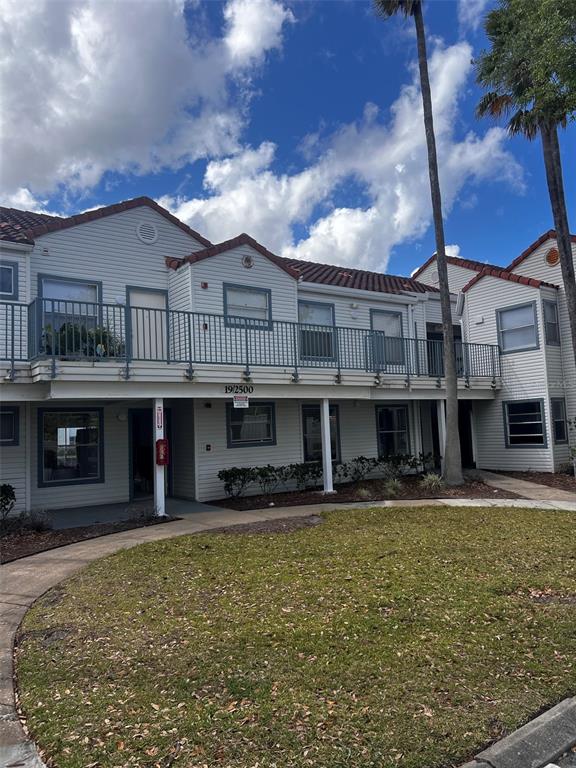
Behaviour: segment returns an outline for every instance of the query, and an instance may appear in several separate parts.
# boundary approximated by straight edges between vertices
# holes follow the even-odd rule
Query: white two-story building
[[[323,461],[325,490],[332,488],[332,463],[360,456],[432,453],[441,457],[444,438],[444,383],[438,289],[429,281],[280,258],[245,234],[215,246],[148,198],[140,198],[65,219],[10,209],[0,209],[0,311],[1,481],[15,486],[18,510],[51,509],[124,502],[154,493],[160,510],[166,496],[203,501],[223,497],[220,468]],[[465,465],[493,466],[511,454],[493,426],[518,376],[510,370],[511,355],[500,356],[494,311],[481,300],[482,285],[511,286],[500,278],[486,277],[466,291],[464,338],[456,340],[459,372],[460,430]],[[545,444],[532,452],[551,470],[567,453],[551,451],[552,437],[548,430]],[[515,285],[537,298],[503,303],[536,303],[540,314],[543,298],[557,289]],[[167,467],[155,463],[155,441],[167,438],[170,457]],[[532,355],[559,355],[540,341]],[[534,377],[536,364],[531,357],[527,375]],[[493,302],[497,291],[487,290]],[[532,400],[547,397],[539,391]]]
[[[574,441],[574,420],[576,416],[576,370],[555,232],[551,230],[543,234],[505,268],[458,258],[448,258],[450,290],[456,295],[465,341],[473,343],[497,344],[500,353],[501,367],[501,384],[490,401],[473,402],[474,443],[477,466],[488,469],[558,471],[571,461],[571,445]],[[412,275],[426,283],[438,283],[434,256]],[[576,260],[576,236],[572,236],[572,252]]]

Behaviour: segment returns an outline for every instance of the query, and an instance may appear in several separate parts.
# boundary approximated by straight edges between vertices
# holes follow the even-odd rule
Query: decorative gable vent
[[[545,257],[547,264],[551,266],[556,266],[559,262],[559,253],[557,248],[553,248],[549,249]]]
[[[140,222],[136,229],[137,235],[141,242],[148,244],[152,244],[156,242],[158,238],[158,232],[156,227],[153,223],[147,222]]]

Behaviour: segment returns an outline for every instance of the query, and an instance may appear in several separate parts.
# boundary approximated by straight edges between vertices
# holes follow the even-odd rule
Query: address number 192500
[[[253,394],[254,390],[254,385],[247,385],[235,384],[233,385],[225,385],[224,390],[225,394],[232,394],[234,395],[239,394],[248,395]]]

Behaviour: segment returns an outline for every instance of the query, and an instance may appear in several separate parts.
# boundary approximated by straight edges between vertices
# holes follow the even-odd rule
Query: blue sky
[[[424,145],[415,69],[415,42],[411,21],[377,19],[369,2],[289,2],[253,0],[183,4],[176,0],[143,3],[84,0],[26,3],[23,9],[10,0],[1,0],[6,6],[0,34],[4,58],[3,204],[68,214],[144,194],[155,198],[215,242],[246,230],[274,251],[285,255],[407,274],[434,251]],[[479,96],[470,59],[485,46],[481,22],[490,0],[429,0],[425,7],[446,213],[446,239],[461,256],[505,265],[552,224],[539,142],[512,139],[491,123],[474,119],[474,108]],[[572,125],[561,137],[569,214],[576,229],[576,186],[568,169],[576,166],[576,129]],[[25,39],[29,57],[18,57]]]

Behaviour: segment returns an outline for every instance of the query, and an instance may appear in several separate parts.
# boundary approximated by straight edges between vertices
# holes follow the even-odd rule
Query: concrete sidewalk
[[[533,500],[572,502],[576,502],[576,493],[572,493],[568,491],[506,475],[492,472],[485,470],[475,470],[473,474],[484,482],[485,484],[498,489],[516,493],[526,498]]]
[[[438,499],[406,501],[402,500],[343,504],[327,503],[295,507],[269,508],[244,512],[214,508],[188,515],[183,519],[163,525],[144,527],[81,542],[40,553],[0,566],[2,593],[0,600],[0,767],[17,766],[21,768],[39,768],[43,766],[33,742],[29,740],[20,722],[16,709],[13,682],[13,644],[16,631],[26,611],[38,597],[61,581],[95,560],[123,549],[149,542],[202,532],[221,527],[254,522],[312,515],[323,511],[378,507],[440,507],[444,506],[497,507],[514,507],[536,509],[576,510],[576,501],[537,501],[521,499],[496,500],[492,499]]]

